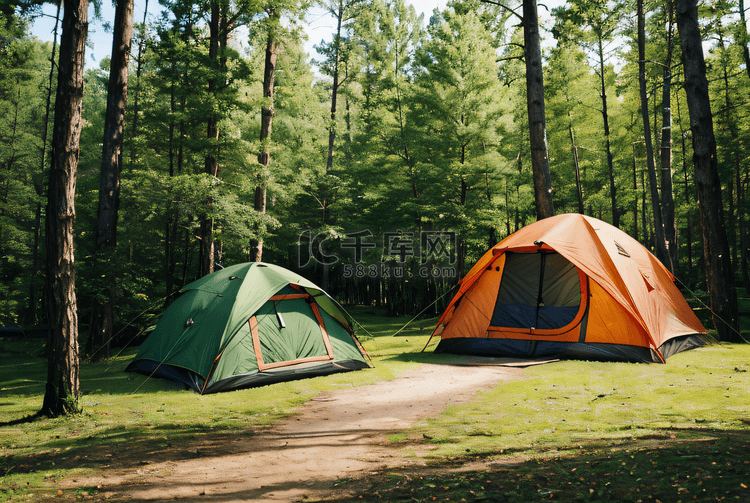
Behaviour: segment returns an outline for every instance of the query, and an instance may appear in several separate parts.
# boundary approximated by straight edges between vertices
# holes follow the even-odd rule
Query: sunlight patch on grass
[[[472,453],[497,454],[506,451],[542,451],[568,448],[571,443],[610,443],[648,435],[665,435],[664,430],[679,429],[700,432],[700,428],[729,428],[746,429],[747,411],[750,406],[750,372],[744,371],[750,361],[750,347],[742,345],[709,347],[676,355],[664,365],[655,365],[601,362],[566,361],[526,368],[523,379],[502,383],[491,390],[480,393],[469,403],[448,407],[442,415],[412,429],[439,448],[429,451],[429,456],[436,459],[453,458]]]

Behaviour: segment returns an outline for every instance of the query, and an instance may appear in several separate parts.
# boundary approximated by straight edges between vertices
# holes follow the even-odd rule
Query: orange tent
[[[459,283],[459,289],[441,317],[433,334],[442,337],[435,352],[466,354],[650,362],[664,362],[670,355],[704,345],[702,336],[706,331],[674,284],[674,277],[645,247],[616,227],[594,218],[578,214],[563,214],[542,220],[525,227],[505,239],[488,251]]]

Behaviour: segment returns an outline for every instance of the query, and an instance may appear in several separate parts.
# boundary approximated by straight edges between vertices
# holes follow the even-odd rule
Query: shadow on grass
[[[520,451],[466,456],[449,462],[425,467],[408,467],[382,470],[361,479],[351,479],[327,501],[342,502],[356,500],[367,502],[405,500],[417,502],[430,501],[501,501],[505,502],[562,501],[660,501],[664,503],[694,501],[750,501],[750,431],[735,431],[711,429],[668,429],[661,433],[617,442],[603,441],[571,446],[568,451],[538,452]]]
[[[246,439],[254,435],[252,429],[215,432],[210,426],[187,427],[178,423],[165,423],[150,427],[131,427],[119,426],[97,431],[96,435],[81,436],[77,431],[71,431],[65,436],[56,436],[44,442],[44,452],[21,455],[7,455],[0,458],[0,473],[27,474],[52,470],[83,468],[105,469],[131,467],[164,461],[177,461],[204,456],[208,453],[215,455],[225,455],[232,454],[237,441]],[[36,417],[24,418],[32,422]],[[12,423],[21,424],[23,419]],[[7,423],[0,426],[12,425]]]
[[[33,414],[24,417],[9,421],[4,422],[0,422],[0,428],[7,427],[16,426],[31,423],[39,419],[47,418],[40,412]]]
[[[137,391],[143,394],[185,390],[184,385],[160,379],[152,378],[140,374],[124,371],[135,353],[136,349],[131,349],[122,355],[103,362],[80,362],[80,383],[81,397],[97,392],[118,395],[127,395]],[[0,400],[43,396],[47,377],[46,359],[32,356],[14,359],[10,364],[0,364]],[[0,426],[32,421],[38,417],[33,415],[7,423],[0,423]]]
[[[331,502],[366,501],[502,501],[506,502],[561,501],[660,501],[664,503],[683,501],[749,501],[750,495],[746,480],[750,463],[750,432],[712,429],[670,429],[638,438],[616,441],[599,441],[573,446],[564,451],[523,451],[476,454],[468,453],[464,457],[426,467],[414,466],[384,469],[355,479],[342,479],[333,484],[333,494],[322,500]],[[208,433],[197,449],[187,435],[179,446],[148,438],[132,441],[133,432],[123,430],[118,433],[128,441],[127,463],[120,458],[125,452],[107,455],[106,446],[69,450],[45,459],[59,469],[69,465],[100,470],[128,465],[134,468],[165,460],[177,461],[212,456],[245,453],[244,444],[233,444],[237,434]],[[284,486],[263,487],[242,493],[243,497],[260,497]],[[227,493],[201,496],[202,501],[227,501]],[[23,472],[25,465],[40,460],[21,458],[15,469]],[[288,489],[299,488],[299,482],[289,481]]]
[[[487,501],[526,502],[555,500],[564,501],[684,502],[689,501],[750,501],[747,477],[750,472],[750,431],[740,430],[673,428],[640,437],[616,440],[601,440],[572,444],[566,450],[506,450],[501,453],[470,453],[446,462],[385,468],[354,479],[342,479],[333,484],[332,493],[322,501],[334,502],[363,501]],[[140,467],[153,463],[250,453],[249,448],[254,444],[242,442],[254,434],[250,431],[236,432],[185,431],[178,423],[150,429],[112,428],[96,438],[62,438],[51,441],[52,453],[0,458],[0,472],[18,474],[77,468],[103,470]],[[226,501],[227,494],[202,496],[204,501]],[[296,448],[292,443],[273,442],[273,449]],[[405,442],[393,444],[394,449],[402,450],[412,444]],[[320,438],[321,446],[327,442],[325,435]]]

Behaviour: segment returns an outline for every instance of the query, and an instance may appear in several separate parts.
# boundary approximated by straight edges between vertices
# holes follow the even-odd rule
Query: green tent
[[[138,353],[126,370],[180,382],[202,394],[219,392],[369,367],[366,352],[354,335],[351,322],[341,306],[319,287],[289,270],[265,263],[244,263],[228,267],[184,286],[181,294],[164,312],[155,328],[141,346]]]

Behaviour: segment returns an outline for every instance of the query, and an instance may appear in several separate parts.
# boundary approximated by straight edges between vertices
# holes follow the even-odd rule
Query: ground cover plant
[[[428,470],[389,470],[376,476],[359,495],[362,501],[395,500],[422,501],[539,501],[553,499],[564,501],[750,501],[750,348],[746,345],[716,345],[675,355],[664,365],[568,361],[528,368],[523,379],[501,384],[466,404],[449,407],[439,418],[424,421],[404,434],[391,438],[405,449],[430,460]]]
[[[750,348],[746,345],[714,345],[674,356],[664,365],[564,361],[527,368],[522,379],[504,383],[478,395],[469,403],[449,407],[439,418],[423,420],[407,431],[394,433],[388,440],[400,452],[416,460],[427,460],[427,467],[392,468],[360,480],[341,480],[332,490],[332,499],[439,501],[531,501],[555,499],[563,501],[750,501]],[[197,456],[197,445],[225,446],[294,412],[297,406],[321,392],[390,379],[420,363],[446,363],[445,356],[421,351],[428,339],[431,323],[416,321],[400,331],[409,318],[387,318],[378,310],[359,308],[351,311],[361,325],[357,333],[376,364],[374,369],[290,382],[248,390],[202,396],[157,380],[122,372],[136,349],[126,349],[105,363],[87,363],[82,366],[83,414],[67,418],[28,420],[40,406],[47,372],[40,339],[3,338],[0,348],[0,501],[95,500],[99,498],[96,486],[59,493],[58,482],[119,464],[126,446],[130,459],[190,459]]]
[[[475,502],[483,501],[506,502],[560,501],[569,502],[592,501],[619,501],[628,502],[749,501],[747,450],[750,446],[750,438],[745,434],[725,434],[720,437],[693,443],[681,441],[667,442],[642,441],[620,449],[609,449],[588,445],[577,454],[553,458],[530,458],[525,461],[472,470],[460,470],[450,464],[419,472],[390,470],[370,479],[366,490],[361,490],[356,498],[360,501],[399,501],[430,502],[434,501]],[[339,501],[352,501],[348,495]]]

